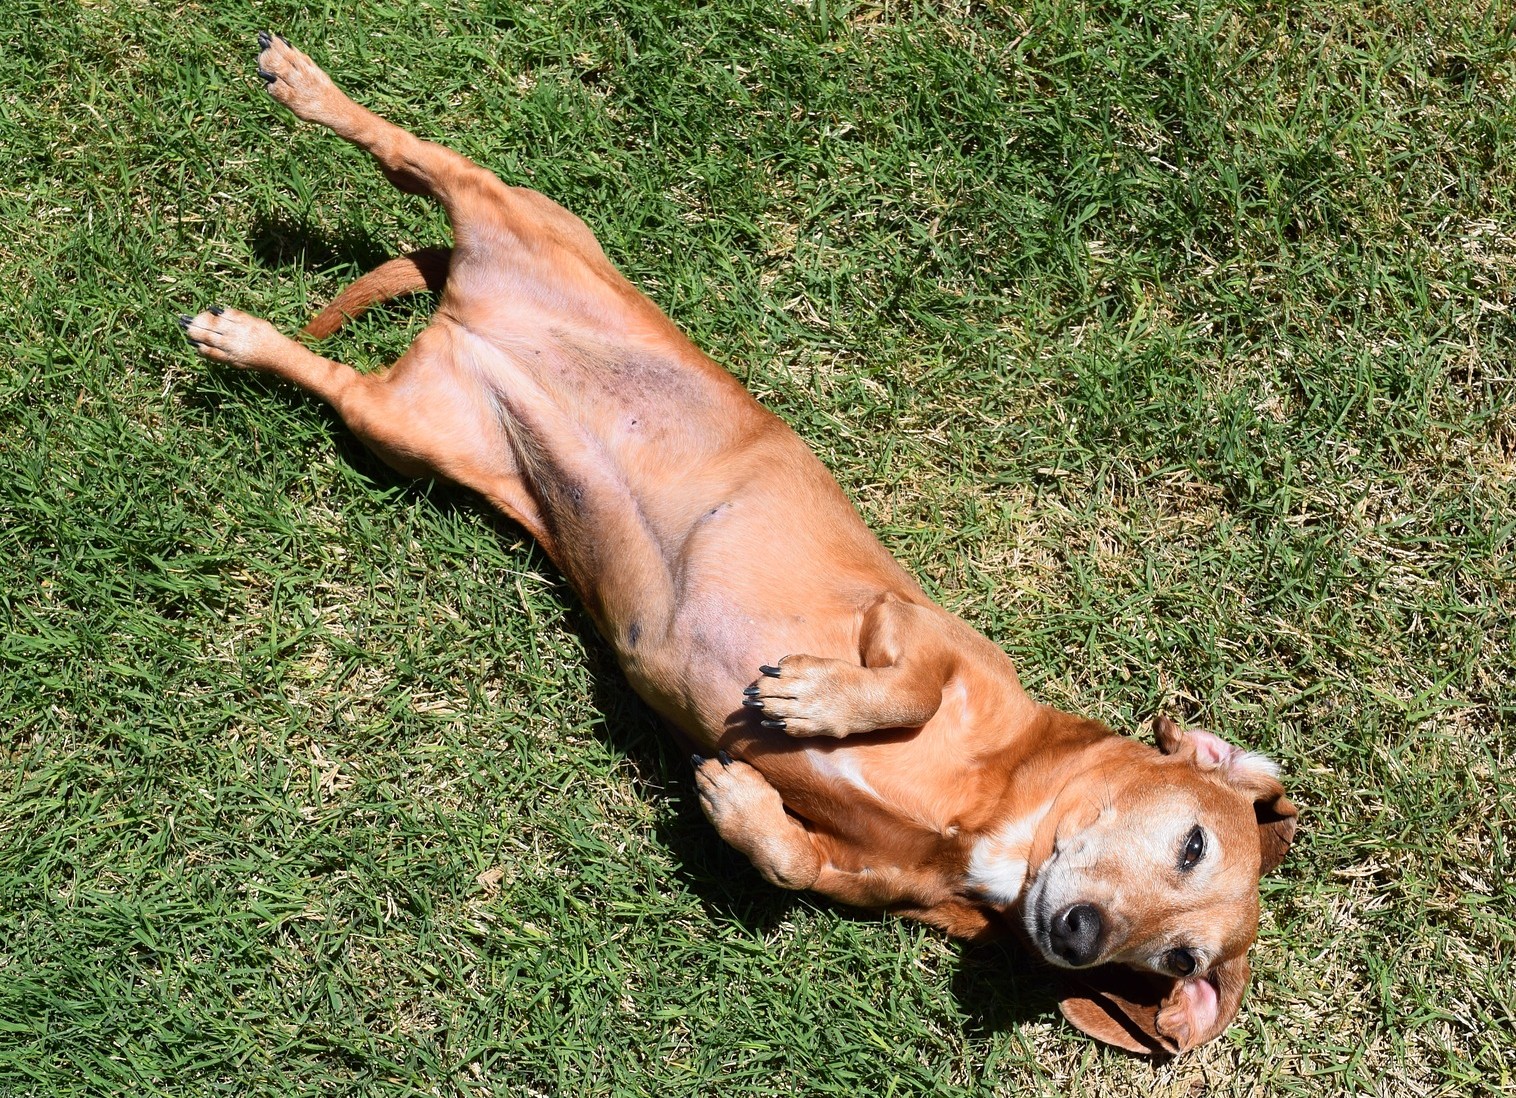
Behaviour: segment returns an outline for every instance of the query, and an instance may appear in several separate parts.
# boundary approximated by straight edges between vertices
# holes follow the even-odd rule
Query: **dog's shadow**
[[[630,690],[615,660],[581,607],[570,601],[568,618],[584,638],[592,704],[601,715],[608,742],[641,774],[662,776],[670,793],[655,825],[656,836],[680,867],[682,879],[710,912],[760,934],[775,927],[801,903],[829,909],[847,918],[878,921],[878,913],[858,911],[813,895],[785,892],[764,881],[745,858],[719,839],[697,806],[688,745]],[[1056,1011],[1052,974],[1029,958],[1013,941],[959,945],[951,988],[974,1036],[989,1036]],[[254,222],[250,242],[252,252],[265,266],[320,268],[351,264],[370,269],[392,254],[365,231],[333,237],[305,222],[267,216]],[[425,495],[431,504],[446,513],[466,513],[489,525],[499,538],[520,541],[523,532],[473,494],[451,485],[406,479],[377,459],[326,405],[283,386],[269,385],[295,403],[319,407],[330,422],[340,457],[374,484]],[[433,302],[426,297],[387,306],[400,312],[429,311]]]
[[[317,271],[340,266],[352,265],[366,272],[393,256],[393,251],[385,246],[366,228],[346,227],[336,232],[319,227],[307,218],[290,216],[280,213],[263,213],[255,216],[248,234],[248,245],[253,258],[259,265],[270,268],[295,267]]]

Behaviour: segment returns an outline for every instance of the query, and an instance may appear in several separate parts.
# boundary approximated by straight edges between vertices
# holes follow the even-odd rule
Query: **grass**
[[[1502,4],[1113,2],[964,5],[611,2],[214,6],[0,1],[0,318],[8,343],[0,378],[0,1094],[1490,1094],[1515,1092],[1516,388],[1516,29]],[[325,409],[292,390],[195,362],[172,318],[218,300],[294,326],[381,256],[446,239],[438,212],[392,191],[360,155],[267,102],[252,74],[254,32],[267,25],[309,50],[360,101],[581,212],[625,271],[814,445],[887,544],[939,598],[1009,649],[1036,696],[1131,730],[1160,706],[1276,756],[1305,815],[1298,851],[1266,884],[1254,986],[1237,1026],[1199,1053],[1159,1066],[1093,1046],[1055,1018],[1042,976],[1010,948],[967,951],[930,931],[775,892],[714,838],[695,807],[684,762],[633,696],[542,554],[463,492],[399,480],[370,459]],[[369,367],[394,358],[425,321],[425,302],[369,317],[332,341],[335,356]]]

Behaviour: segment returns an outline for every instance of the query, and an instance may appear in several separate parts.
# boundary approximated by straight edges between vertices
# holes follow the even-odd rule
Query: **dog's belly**
[[[937,791],[920,776],[940,772],[941,735],[932,728],[844,743],[797,740],[759,725],[762,714],[742,705],[744,688],[759,677],[758,667],[798,653],[858,663],[863,614],[886,593],[914,600],[924,597],[917,583],[886,553],[833,479],[802,440],[708,360],[678,347],[608,357],[586,340],[527,340],[524,335],[472,341],[474,367],[490,378],[511,425],[517,461],[553,520],[559,561],[613,648],[632,688],[705,754],[724,747],[758,765],[792,808],[840,835],[868,831],[870,818],[907,821],[925,837],[949,827],[959,786]],[[943,728],[958,724],[944,713]]]
[[[678,547],[670,559],[672,605],[665,608],[647,604],[643,620],[666,620],[662,632],[610,630],[621,663],[635,689],[699,745],[712,750],[759,731],[759,713],[742,706],[743,689],[759,677],[759,667],[795,653],[859,662],[863,612],[886,590],[899,591],[909,580],[889,568],[870,567],[868,557],[839,555],[835,541],[849,536],[850,513],[840,517],[841,530],[805,529],[785,532],[781,520],[770,521],[780,503],[761,490],[749,490],[705,507],[686,536],[669,538]],[[836,562],[849,561],[845,571]]]
[[[458,355],[496,394],[506,445],[556,535],[555,557],[614,648],[635,690],[700,744],[713,747],[741,709],[742,689],[758,675],[757,667],[796,652],[858,661],[861,613],[887,591],[920,597],[920,588],[880,546],[836,483],[799,437],[749,396],[733,378],[687,345],[608,350],[581,333],[566,333],[563,318],[501,313],[491,326],[472,325],[457,332]]]

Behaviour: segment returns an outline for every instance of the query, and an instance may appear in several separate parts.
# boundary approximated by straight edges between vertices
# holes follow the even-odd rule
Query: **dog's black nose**
[[[1070,965],[1081,966],[1090,964],[1098,954],[1105,931],[1104,920],[1098,908],[1088,903],[1074,903],[1054,915],[1050,929],[1050,937],[1053,950]]]

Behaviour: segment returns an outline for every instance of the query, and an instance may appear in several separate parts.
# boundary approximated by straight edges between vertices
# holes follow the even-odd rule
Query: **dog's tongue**
[[[1218,996],[1216,988],[1209,979],[1195,978],[1186,981],[1183,986],[1183,993],[1193,1014],[1200,1018],[1213,1019],[1218,1012]]]

